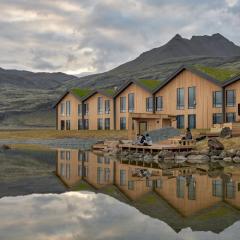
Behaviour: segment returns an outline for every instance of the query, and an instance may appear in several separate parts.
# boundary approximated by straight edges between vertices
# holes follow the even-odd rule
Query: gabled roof
[[[239,80],[240,80],[240,74],[224,82],[223,87],[225,87]]]
[[[84,97],[92,92],[93,91],[89,89],[85,89],[76,88],[68,90],[59,98],[59,99],[53,106],[54,109],[65,97],[66,96],[71,93],[72,94],[77,98],[80,100],[78,101],[83,101],[83,99]]]
[[[127,88],[132,84],[135,84],[147,91],[147,92],[152,93],[152,92],[156,87],[160,85],[160,81],[158,80],[150,80],[144,79],[141,79],[137,80],[130,80],[126,82],[119,88],[114,96],[114,98],[115,98]]]
[[[174,72],[165,80],[161,83],[159,87],[158,87],[152,92],[156,93],[157,92],[165,86],[178,75],[182,72],[182,71],[187,70],[211,82],[216,85],[221,86],[222,86],[222,82],[213,77],[198,69],[193,67],[194,66],[185,66],[183,65]]]
[[[113,97],[116,91],[113,89],[99,89],[94,91],[93,91],[87,95],[81,100],[84,101],[85,101],[94,95],[98,93],[110,98],[114,98]]]

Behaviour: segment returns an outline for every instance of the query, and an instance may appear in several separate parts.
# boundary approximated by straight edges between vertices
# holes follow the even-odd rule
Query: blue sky
[[[0,67],[22,69],[34,71],[60,71],[72,74],[103,72],[135,58],[143,52],[162,45],[178,33],[188,39],[193,35],[210,35],[218,32],[240,46],[240,0],[170,0],[166,1],[158,0],[45,0],[38,1],[30,0],[0,0]]]

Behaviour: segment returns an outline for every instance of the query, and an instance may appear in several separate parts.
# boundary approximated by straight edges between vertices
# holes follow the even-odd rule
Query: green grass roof
[[[91,93],[91,90],[89,89],[73,88],[75,89],[71,89],[71,92],[75,95],[79,96],[81,98],[86,96]]]
[[[113,89],[103,89],[102,91],[108,95],[111,96],[112,96],[117,92]]]
[[[161,82],[160,80],[151,80],[145,79],[141,79],[139,80],[138,81],[138,82],[147,88],[152,91],[153,90],[159,86]]]
[[[239,74],[240,72],[238,70],[228,69],[212,67],[208,67],[199,65],[194,65],[194,69],[195,68],[200,71],[216,79],[217,80],[222,81],[222,82],[231,78]]]

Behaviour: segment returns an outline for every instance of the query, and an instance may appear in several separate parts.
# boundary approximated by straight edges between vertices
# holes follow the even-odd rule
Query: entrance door
[[[145,121],[141,121],[143,122],[139,122],[139,134],[142,134],[147,131],[147,122]]]

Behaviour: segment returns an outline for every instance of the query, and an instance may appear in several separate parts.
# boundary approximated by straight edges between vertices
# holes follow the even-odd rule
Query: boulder
[[[230,157],[224,157],[223,160],[224,162],[228,163],[232,162],[232,158]]]
[[[223,145],[220,141],[215,138],[211,138],[213,139],[209,139],[208,142],[208,146],[211,151],[214,150],[224,150],[224,146]]]
[[[221,130],[220,135],[220,137],[223,138],[231,138],[232,136],[232,131],[229,127],[225,127]]]
[[[187,162],[192,163],[199,163],[199,164],[203,163],[207,163],[211,160],[210,159],[207,155],[189,155],[187,158]]]
[[[175,155],[175,163],[183,163],[187,161],[187,158],[186,157],[181,155],[177,155],[176,157]]]
[[[231,149],[226,152],[228,154],[226,155],[232,157],[236,156],[237,151],[235,149]]]
[[[240,163],[240,157],[238,156],[235,157],[231,160],[235,163]]]

